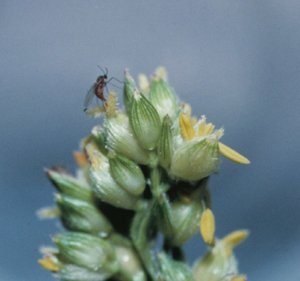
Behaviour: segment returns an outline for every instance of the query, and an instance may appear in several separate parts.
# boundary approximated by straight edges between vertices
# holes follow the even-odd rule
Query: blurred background
[[[39,221],[35,214],[37,209],[52,205],[54,190],[44,175],[43,168],[58,164],[74,171],[75,165],[72,152],[78,148],[79,141],[88,134],[93,126],[99,123],[101,119],[90,119],[83,113],[83,101],[87,91],[101,72],[96,65],[109,68],[109,76],[123,80],[123,71],[127,66],[135,79],[140,71],[150,76],[157,66],[163,65],[167,68],[170,83],[182,100],[193,105],[193,114],[199,117],[204,114],[218,127],[225,126],[225,135],[221,141],[251,159],[251,165],[241,166],[224,158],[218,175],[213,175],[209,181],[217,227],[216,234],[221,237],[236,229],[246,228],[252,231],[249,239],[237,248],[235,252],[239,260],[241,272],[247,274],[249,280],[264,281],[300,280],[300,175],[299,171],[300,69],[300,1],[265,0],[231,1],[210,0],[178,1],[78,1],[37,1],[2,1],[0,3],[0,110],[1,114],[0,163],[0,280],[6,281],[53,280],[51,273],[41,269],[36,262],[40,258],[39,245],[50,245],[50,236],[62,230],[57,221]],[[186,247],[190,263],[205,252],[205,247],[198,233]]]

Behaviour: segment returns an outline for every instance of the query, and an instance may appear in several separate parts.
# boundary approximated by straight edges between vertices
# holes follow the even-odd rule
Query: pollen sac
[[[130,121],[131,127],[135,135],[136,136],[141,147],[147,150],[153,150],[156,146],[159,138],[161,126],[160,118],[155,108],[147,98],[141,93],[136,89],[133,94],[133,98],[132,103],[130,115]]]
[[[237,275],[233,277],[229,280],[232,281],[246,281],[247,280],[246,276],[242,275]]]
[[[226,253],[226,247],[219,240],[214,247],[202,258],[195,262],[193,269],[193,274],[196,281],[201,281],[208,280],[212,281],[227,280],[223,278],[226,276],[235,276],[238,272],[237,267],[237,263],[236,258],[232,255],[228,257]]]
[[[143,164],[144,165],[148,164],[150,160],[149,156],[149,152],[141,148],[136,137],[130,127],[128,116],[124,114],[119,113],[115,117],[106,119],[107,144],[108,148],[109,148],[130,159],[139,164]]]
[[[173,152],[173,146],[172,125],[172,121],[168,115],[166,115],[163,120],[161,132],[157,147],[158,158],[159,160],[160,165],[166,169],[168,169],[170,164]]]
[[[228,255],[229,257],[232,253],[233,248],[242,242],[248,237],[249,233],[249,231],[247,230],[238,230],[229,234],[222,239],[221,242],[226,248],[227,257]]]
[[[156,109],[162,121],[163,117],[168,114],[171,119],[173,119],[179,108],[178,104],[179,104],[177,99],[173,91],[170,87],[163,79],[158,77],[159,76],[154,75],[151,82],[150,87],[149,94],[149,98],[151,102]]]
[[[214,216],[211,210],[212,209],[207,208],[202,214],[200,222],[200,231],[203,239],[207,245],[212,246],[214,245],[214,241],[215,223]]]
[[[93,184],[93,188],[95,195],[103,201],[112,205],[116,207],[133,210],[136,209],[139,200],[139,196],[133,195],[123,188],[115,181],[110,172],[110,167],[108,158],[103,155],[98,151],[88,146],[87,148],[88,154],[90,158],[91,164],[90,173],[90,177]]]
[[[61,265],[59,261],[56,256],[52,253],[47,252],[43,259],[38,260],[38,262],[43,268],[47,270],[51,270],[53,272],[58,272],[60,269]]]
[[[111,151],[108,155],[110,167],[110,171],[112,176],[117,183],[125,190],[134,195],[140,195],[144,190],[146,185],[146,181],[144,176],[140,168],[136,163],[125,157],[116,153]]]
[[[127,114],[129,114],[130,113],[132,101],[134,89],[136,88],[136,85],[133,78],[130,75],[128,69],[126,69],[124,75],[124,85],[123,96],[125,109]]]
[[[170,175],[175,178],[177,178],[188,181],[197,181],[208,176],[215,171],[218,167],[220,163],[218,143],[218,138],[213,134],[203,138],[196,138],[190,141],[183,143],[174,153],[171,163]]]
[[[92,234],[103,237],[107,237],[113,230],[113,228],[111,224],[105,216],[92,204],[88,202],[65,195],[57,194],[55,196],[55,200],[61,212],[61,219],[66,229],[73,231],[80,231]]]
[[[89,234],[74,232],[67,232],[69,233],[58,234],[53,240],[57,247],[62,258],[68,261],[76,266],[83,267],[88,269],[93,270],[101,269],[102,273],[110,276],[117,272],[119,267],[116,258],[115,250],[109,242],[101,238]]]

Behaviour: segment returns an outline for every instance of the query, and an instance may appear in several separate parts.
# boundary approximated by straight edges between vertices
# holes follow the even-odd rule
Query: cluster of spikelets
[[[246,280],[245,276],[238,274],[237,264],[232,249],[249,234],[246,230],[235,231],[219,241],[214,235],[215,226],[207,183],[209,176],[219,168],[221,154],[237,163],[248,164],[248,160],[219,141],[223,134],[223,129],[214,130],[214,125],[206,122],[205,115],[198,120],[191,116],[190,106],[181,102],[167,83],[166,71],[162,68],[158,68],[149,83],[145,75],[139,75],[140,91],[126,69],[124,80],[124,111],[118,108],[117,97],[114,92],[109,92],[106,104],[86,111],[92,117],[100,114],[105,116],[104,125],[93,128],[91,134],[81,142],[81,152],[75,152],[75,157],[80,168],[75,178],[62,168],[49,168],[46,173],[58,192],[55,196],[56,207],[51,209],[46,208],[40,211],[40,216],[45,217],[58,216],[67,231],[52,238],[57,248],[41,248],[45,257],[38,261],[42,267],[53,272],[55,277],[67,281],[99,281],[103,280],[120,281],[184,281],[239,281]],[[196,261],[192,269],[187,264],[181,246],[186,242],[198,231],[199,227],[204,241],[209,247],[208,252]],[[163,245],[160,249],[156,243],[159,232],[163,238]]]

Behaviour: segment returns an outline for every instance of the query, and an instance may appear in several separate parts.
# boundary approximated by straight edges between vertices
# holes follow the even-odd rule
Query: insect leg
[[[117,88],[122,90],[122,88],[111,83],[108,85],[110,85]]]
[[[125,83],[121,81],[114,77],[110,78],[106,83],[108,83],[112,80],[114,79],[115,80],[122,84],[126,84]]]

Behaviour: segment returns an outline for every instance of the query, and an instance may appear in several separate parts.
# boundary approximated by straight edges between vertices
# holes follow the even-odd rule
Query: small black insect
[[[90,89],[86,95],[84,102],[84,107],[85,107],[84,111],[86,111],[88,106],[90,105],[92,101],[94,96],[95,96],[101,100],[103,102],[101,103],[106,102],[106,99],[104,95],[104,89],[110,81],[114,79],[119,82],[122,83],[124,83],[113,77],[106,81],[108,73],[108,69],[106,68],[105,67],[105,72],[98,64],[98,67],[102,70],[103,74],[98,77],[96,81]]]

